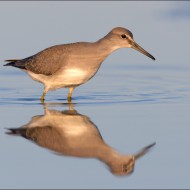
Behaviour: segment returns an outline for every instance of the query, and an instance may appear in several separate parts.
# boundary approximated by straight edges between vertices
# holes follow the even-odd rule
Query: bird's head
[[[155,60],[155,58],[140,46],[135,42],[133,38],[133,34],[127,29],[121,27],[117,27],[117,28],[112,29],[105,38],[106,38],[113,44],[113,48],[115,49],[122,48],[132,48],[142,53],[152,59]]]

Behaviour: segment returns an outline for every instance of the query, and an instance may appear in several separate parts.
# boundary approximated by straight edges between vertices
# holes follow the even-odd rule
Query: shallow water
[[[39,100],[43,89],[42,85],[33,81],[25,74],[13,68],[2,68],[0,75],[1,85],[0,89],[1,139],[0,188],[7,188],[189,188],[189,173],[190,167],[189,162],[190,152],[189,148],[190,138],[189,118],[190,78],[189,68],[183,67],[162,67],[158,65],[128,66],[111,64],[102,66],[99,72],[92,80],[76,89],[73,95],[73,110],[66,102],[67,89],[62,89],[47,93],[46,104],[42,105]],[[117,165],[123,159],[122,155],[129,156],[136,153],[144,147],[155,142],[157,144],[146,154],[135,162],[134,171],[129,174],[123,170],[123,164],[118,166],[115,172],[111,169],[114,165],[114,159],[110,162],[112,155],[117,154]],[[13,135],[7,134],[9,128],[19,128],[25,124],[30,130],[29,121],[32,126],[30,132],[16,130],[21,135]],[[55,131],[57,125],[62,130],[61,135]],[[123,172],[122,177],[117,175],[119,170]],[[44,131],[37,131],[41,125]],[[51,137],[48,131],[54,130]],[[32,128],[36,131],[34,137],[32,132]],[[127,166],[127,171],[131,169]]]

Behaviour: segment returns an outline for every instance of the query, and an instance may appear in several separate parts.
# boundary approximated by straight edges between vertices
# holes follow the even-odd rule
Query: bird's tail
[[[8,59],[10,60],[6,60],[4,61],[9,63],[2,65],[5,66],[15,66],[15,64],[18,60],[19,62],[19,59]]]
[[[21,136],[26,138],[26,129],[24,128],[8,128],[9,131],[6,132],[6,134],[16,136]]]

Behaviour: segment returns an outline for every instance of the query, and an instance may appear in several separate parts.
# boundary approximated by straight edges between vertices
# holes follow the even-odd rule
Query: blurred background
[[[23,58],[32,55],[45,48],[57,44],[61,44],[79,41],[95,41],[108,33],[113,28],[119,26],[125,27],[131,30],[137,42],[154,55],[157,59],[156,64],[171,65],[180,66],[184,65],[188,66],[189,60],[188,52],[190,27],[189,25],[190,13],[190,3],[186,1],[179,2],[175,1],[159,2],[151,2],[147,1],[141,2],[133,2],[129,1],[117,2],[112,1],[108,2],[73,2],[63,1],[31,2],[4,2],[0,3],[1,40],[0,46],[1,52],[1,60],[9,58]],[[128,59],[127,64],[135,65],[141,62],[142,56],[136,52],[130,49],[126,50],[124,49],[115,53],[108,60],[117,61],[125,63]],[[126,54],[126,60],[120,57]],[[147,59],[147,62],[152,61]]]

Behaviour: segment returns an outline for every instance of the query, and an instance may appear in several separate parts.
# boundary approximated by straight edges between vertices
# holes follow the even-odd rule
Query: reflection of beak
[[[155,58],[145,50],[134,41],[131,41],[131,43],[132,47],[130,47],[140,52],[154,60],[155,60]]]
[[[143,148],[138,152],[134,155],[133,159],[136,160],[143,156],[148,152],[150,151],[150,149],[157,143],[153,143]]]

